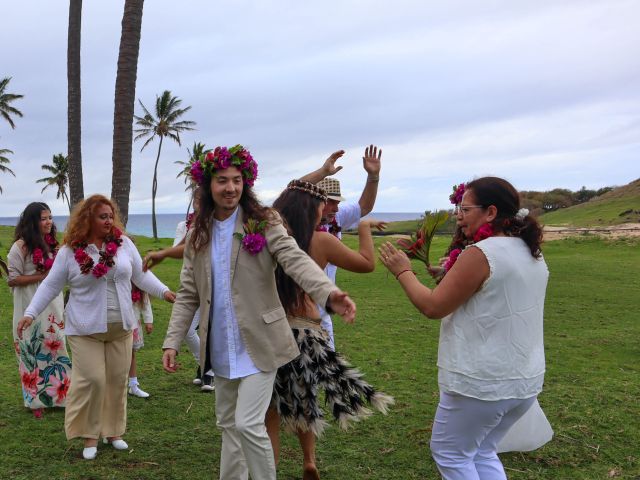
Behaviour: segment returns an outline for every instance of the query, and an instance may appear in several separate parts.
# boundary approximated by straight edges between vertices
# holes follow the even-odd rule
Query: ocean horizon
[[[159,238],[174,238],[178,223],[185,220],[185,213],[165,213],[156,215],[158,234]],[[151,214],[130,214],[128,224],[126,229],[130,234],[152,237],[152,223]],[[419,219],[424,213],[408,212],[372,212],[364,218],[375,218],[379,220],[390,222],[396,221],[415,220]],[[63,232],[70,216],[66,216],[54,216],[54,221],[58,230]],[[17,224],[19,217],[0,217],[0,225],[13,226]]]

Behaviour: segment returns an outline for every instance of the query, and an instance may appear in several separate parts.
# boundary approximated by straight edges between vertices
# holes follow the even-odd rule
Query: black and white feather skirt
[[[327,332],[323,329],[315,328],[291,328],[301,353],[296,359],[278,369],[271,404],[280,415],[282,426],[291,431],[312,431],[316,436],[320,436],[327,425],[318,397],[319,389],[324,389],[326,406],[341,428],[346,430],[352,422],[358,421],[371,415],[373,409],[386,414],[390,405],[394,403],[394,398],[376,390],[362,378],[363,374],[351,365],[338,353],[331,349]]]

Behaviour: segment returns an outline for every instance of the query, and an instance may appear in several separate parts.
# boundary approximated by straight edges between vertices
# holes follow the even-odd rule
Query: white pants
[[[261,372],[238,379],[228,379],[215,375],[217,427],[222,430],[222,443],[220,473],[220,480],[247,480],[250,473],[252,480],[276,480],[276,470],[273,449],[265,427],[265,417],[272,395],[276,371]]]
[[[184,340],[195,359],[197,363],[199,363],[200,357],[200,339],[196,330],[199,324],[200,317],[200,313],[199,308],[195,313],[190,327],[184,339]]]
[[[536,396],[526,399],[510,399],[494,401],[485,401],[460,395],[440,392],[440,402],[437,409],[432,430],[431,445],[432,455],[444,480],[506,480],[506,475],[496,452],[498,443],[511,427],[530,407],[535,400]]]

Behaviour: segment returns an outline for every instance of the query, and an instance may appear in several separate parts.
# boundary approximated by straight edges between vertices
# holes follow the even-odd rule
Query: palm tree
[[[51,173],[52,176],[42,178],[37,180],[36,183],[46,183],[46,184],[41,191],[42,194],[49,186],[57,186],[56,199],[62,198],[68,204],[70,211],[71,209],[70,201],[67,194],[68,176],[68,157],[67,157],[60,153],[60,154],[53,155],[52,165],[45,164],[41,165],[42,169]]]
[[[141,101],[139,101],[144,113],[144,117],[134,116],[136,123],[140,128],[135,130],[136,136],[133,141],[146,137],[149,137],[142,146],[141,151],[151,142],[157,137],[159,137],[159,146],[154,168],[154,173],[152,187],[152,223],[154,239],[157,239],[157,229],[155,207],[155,200],[157,192],[157,170],[164,137],[168,137],[173,140],[179,145],[181,145],[179,133],[186,131],[194,130],[195,122],[186,120],[177,120],[192,108],[189,106],[183,109],[179,108],[182,102],[178,97],[173,97],[170,91],[165,90],[161,96],[156,96],[155,116],[150,113]]]
[[[176,178],[184,177],[184,181],[186,185],[185,190],[187,191],[191,191],[191,195],[187,210],[187,214],[190,210],[193,199],[193,192],[197,185],[192,181],[190,176],[191,162],[199,157],[212,151],[212,149],[206,149],[204,143],[194,142],[191,152],[187,147],[187,151],[189,155],[189,160],[185,161],[176,161],[173,163],[184,166],[177,175]]]
[[[13,130],[15,125],[11,116],[12,115],[23,117],[22,112],[9,104],[14,101],[23,98],[23,95],[6,93],[6,88],[12,77],[4,77],[0,82],[0,114],[10,125]]]
[[[12,151],[8,149],[0,149],[0,172],[4,173],[8,173],[7,172],[11,174],[15,177],[15,173],[7,166],[5,165],[10,163],[10,161],[5,155],[9,154],[13,154],[13,151]],[[0,185],[0,193],[4,192],[3,191],[2,187]]]
[[[144,0],[125,0],[121,34],[115,92],[114,125],[112,163],[113,168],[111,196],[118,206],[122,221],[126,227],[128,219],[128,213],[131,177],[132,135],[138,60],[141,32],[141,26]]]
[[[69,11],[67,59],[68,95],[68,124],[67,139],[68,143],[69,185],[71,208],[84,198],[81,147],[81,65],[80,60],[82,0],[69,0]]]

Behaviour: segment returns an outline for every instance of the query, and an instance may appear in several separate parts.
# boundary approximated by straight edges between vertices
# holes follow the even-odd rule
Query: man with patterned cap
[[[347,202],[341,193],[340,183],[337,179],[330,177],[341,170],[343,166],[336,166],[336,161],[344,155],[344,150],[337,151],[330,155],[319,169],[304,176],[300,180],[315,183],[326,191],[328,199],[322,214],[321,228],[341,239],[341,229],[348,229],[357,225],[360,219],[373,211],[378,189],[382,150],[371,144],[365,151],[363,158],[363,167],[367,174],[365,186],[357,203]],[[322,318],[322,326],[329,334],[332,348],[334,346],[333,325],[330,317],[320,306]],[[327,275],[335,284],[337,267],[329,263],[324,270]],[[384,228],[384,222],[380,222],[378,229]]]

